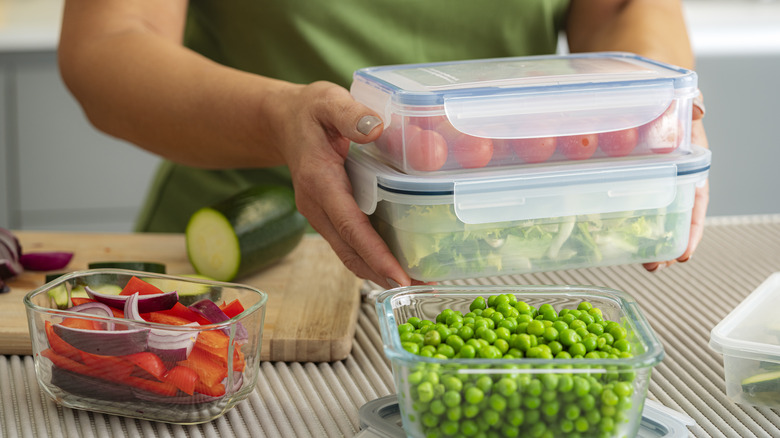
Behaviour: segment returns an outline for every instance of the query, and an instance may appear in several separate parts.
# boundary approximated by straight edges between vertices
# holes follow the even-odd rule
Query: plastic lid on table
[[[361,438],[398,438],[407,436],[403,430],[397,396],[390,395],[368,402],[359,409],[360,426],[361,431],[355,436]],[[689,436],[688,426],[695,425],[695,421],[686,415],[670,409],[655,401],[647,399],[644,405],[640,427],[637,434],[638,438],[681,438]]]

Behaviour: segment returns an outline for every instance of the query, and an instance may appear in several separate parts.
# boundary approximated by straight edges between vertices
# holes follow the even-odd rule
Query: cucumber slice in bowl
[[[185,232],[187,251],[190,262],[197,273],[219,281],[231,281],[258,271],[277,262],[293,250],[301,240],[306,229],[307,221],[297,210],[292,189],[276,185],[260,185],[251,187],[217,204],[199,209],[191,216]]]
[[[750,395],[755,395],[762,393],[773,392],[777,394],[780,394],[780,371],[769,371],[771,372],[760,373],[744,379],[741,383],[742,391]],[[780,395],[776,395],[779,399]]]

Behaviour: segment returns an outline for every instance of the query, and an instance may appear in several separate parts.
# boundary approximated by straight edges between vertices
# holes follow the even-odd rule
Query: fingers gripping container
[[[435,281],[671,260],[681,255],[687,247],[696,186],[706,182],[711,160],[710,150],[694,145],[686,152],[648,156],[630,156],[617,159],[548,163],[518,169],[500,168],[457,174],[443,172],[425,175],[409,175],[390,166],[363,149],[352,146],[345,164],[357,203],[409,275],[416,280]]]
[[[384,121],[384,133],[373,143],[363,146],[366,151],[408,174],[513,166],[556,161],[574,161],[613,157],[689,152],[692,103],[698,92],[696,72],[625,53],[589,53],[584,54],[506,58],[365,68],[355,72],[351,89],[354,98],[377,112]]]

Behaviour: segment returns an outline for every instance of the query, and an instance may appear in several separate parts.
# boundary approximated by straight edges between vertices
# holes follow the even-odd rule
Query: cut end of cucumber
[[[238,239],[231,224],[223,214],[211,208],[203,208],[194,213],[190,219],[186,231],[186,243],[189,260],[197,273],[219,281],[230,281],[234,279],[239,269],[241,261],[241,253]]]

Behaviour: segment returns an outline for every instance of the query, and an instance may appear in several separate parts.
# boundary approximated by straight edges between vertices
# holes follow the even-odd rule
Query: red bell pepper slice
[[[166,367],[160,357],[153,353],[149,352],[141,352],[123,356],[120,358],[127,360],[159,380],[161,380],[166,371]]]
[[[207,386],[204,382],[200,381],[195,384],[195,391],[202,394],[215,397],[220,397],[226,395],[226,390],[224,384],[220,383],[215,383],[217,384],[211,386]]]
[[[178,388],[173,383],[155,381],[131,375],[127,377],[125,384],[127,383],[137,388],[142,389],[154,393],[166,396],[175,396],[178,392]]]
[[[220,308],[230,319],[240,314],[245,310],[243,306],[238,299],[235,299],[229,303],[224,303]]]
[[[180,316],[173,315],[164,313],[159,311],[148,313],[148,320],[152,322],[171,325],[184,325],[192,323],[192,321],[187,319]]]
[[[177,302],[171,309],[163,310],[155,312],[168,316],[171,316],[188,320],[188,322],[196,322],[202,325],[206,325],[211,323],[207,319],[197,313],[179,302]]]
[[[100,322],[87,319],[79,318],[68,317],[63,320],[60,324],[63,326],[80,329],[89,330],[101,330]]]
[[[117,381],[121,381],[132,373],[135,365],[118,357],[99,355],[83,352],[81,352],[82,363],[90,367],[94,376],[99,377],[105,380]]]
[[[226,366],[222,363],[214,359],[212,355],[196,346],[192,350],[188,358],[177,364],[191,369],[197,373],[200,381],[205,385],[211,387],[217,384],[227,377],[228,371]]]
[[[74,361],[78,361],[81,360],[81,351],[68,343],[55,333],[51,321],[45,321],[45,331],[49,345],[54,352],[67,358]]]
[[[137,292],[141,295],[160,294],[164,292],[157,287],[137,277],[133,276],[128,282],[120,293],[120,295],[126,296],[127,295],[131,295]]]
[[[192,369],[182,366],[177,365],[171,369],[165,374],[163,376],[163,381],[174,385],[182,391],[190,395],[194,394],[196,384],[198,380],[198,374]]]

